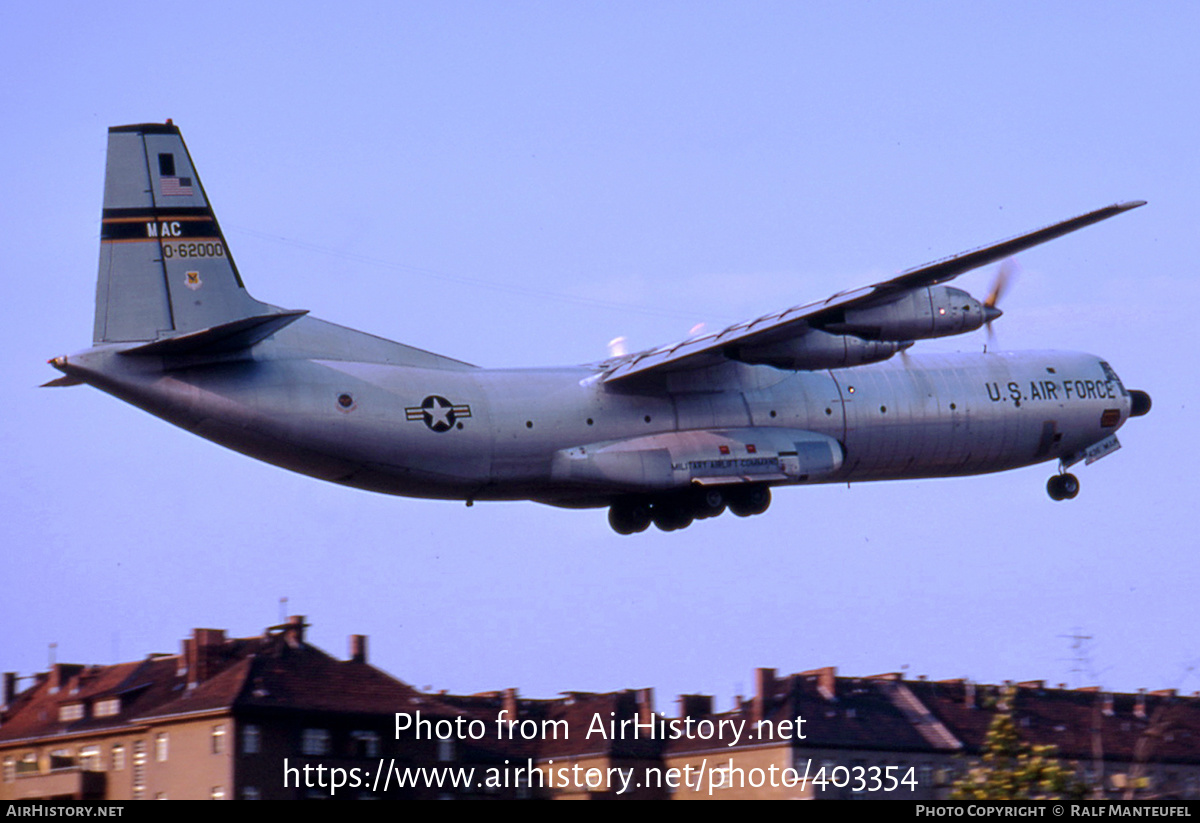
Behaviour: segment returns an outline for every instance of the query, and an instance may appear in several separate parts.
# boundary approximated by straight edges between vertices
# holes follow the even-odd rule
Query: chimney
[[[50,685],[51,693],[56,693],[62,688],[69,684],[71,678],[80,673],[84,667],[78,664],[73,664],[55,663],[50,672]]]
[[[51,666],[50,675],[50,694],[57,694],[60,690],[64,679],[62,671],[61,664],[55,663]]]
[[[638,719],[639,723],[644,725],[652,723],[654,718],[653,701],[653,688],[643,688],[636,691],[636,701],[638,713]]]
[[[802,672],[801,676],[815,677],[817,682],[817,687],[823,698],[829,701],[837,701],[836,686],[836,667],[822,667],[824,668]]]
[[[284,627],[283,633],[285,641],[290,648],[297,648],[304,643],[304,631],[307,625],[304,621],[304,616],[300,615],[291,615]]]
[[[367,635],[354,634],[349,636],[350,661],[357,663],[367,663]]]
[[[517,688],[506,688],[503,694],[502,703],[502,709],[508,712],[507,718],[511,720],[517,719],[519,715],[518,692]]]
[[[998,690],[997,702],[996,706],[999,712],[1008,712],[1012,711],[1016,694],[1011,680],[1005,680],[1002,688]]]
[[[1102,712],[1104,716],[1113,716],[1114,712],[1114,695],[1111,693],[1105,693],[1103,699],[1103,707]]]
[[[970,681],[966,681],[964,684],[964,704],[965,708],[972,709],[976,708],[976,688],[974,683]]]
[[[688,694],[678,696],[679,716],[683,718],[700,718],[713,713],[713,697],[708,695]]]
[[[224,630],[216,629],[194,628],[192,638],[185,640],[183,644],[188,686],[191,688],[205,681],[218,672],[220,659],[220,650],[225,642]]]
[[[1141,719],[1146,719],[1146,689],[1141,687],[1138,691],[1137,699],[1135,704],[1134,713],[1135,716]]]
[[[757,668],[756,673],[756,693],[753,699],[752,708],[752,717],[755,722],[763,720],[771,707],[775,690],[775,678],[776,670],[772,668]]]
[[[3,683],[3,707],[7,708],[11,707],[16,696],[17,692],[16,688],[19,675],[15,672],[5,672]]]
[[[193,649],[192,638],[189,637],[182,640],[181,648],[176,671],[177,676],[183,676],[187,674],[194,663],[194,653]]]

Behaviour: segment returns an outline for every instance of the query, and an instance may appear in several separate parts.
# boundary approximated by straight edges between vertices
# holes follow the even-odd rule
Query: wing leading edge
[[[1146,201],[1130,201],[1109,206],[1008,239],[907,270],[893,278],[870,286],[838,293],[823,301],[794,307],[731,326],[718,332],[604,362],[602,382],[613,383],[652,373],[665,373],[713,365],[728,359],[740,359],[746,362],[769,362],[797,340],[845,317],[845,312],[884,306],[903,299],[914,291],[947,282],[966,272],[1003,259],[1030,248],[1143,205]],[[862,362],[882,358],[909,344],[903,342],[885,343],[873,342],[874,347],[890,347],[894,350],[862,357]],[[795,366],[799,368],[823,368],[822,356],[790,354],[791,362],[812,362],[813,366]],[[756,361],[735,354],[746,350],[766,352]],[[816,348],[823,353],[828,347],[828,341],[824,341]],[[806,345],[805,352],[815,348]]]

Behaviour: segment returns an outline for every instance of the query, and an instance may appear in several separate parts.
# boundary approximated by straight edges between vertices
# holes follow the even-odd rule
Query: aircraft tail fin
[[[174,338],[283,311],[255,300],[247,293],[178,128],[169,121],[165,124],[144,124],[114,127],[109,130],[93,343],[152,341]]]

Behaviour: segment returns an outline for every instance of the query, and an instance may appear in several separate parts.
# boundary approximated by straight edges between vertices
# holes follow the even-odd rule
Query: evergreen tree
[[[987,735],[981,764],[969,770],[968,774],[954,784],[951,798],[962,800],[1082,799],[1087,796],[1087,788],[1069,768],[1059,763],[1054,745],[1032,746],[1021,741],[1010,712],[1000,712],[994,717]]]

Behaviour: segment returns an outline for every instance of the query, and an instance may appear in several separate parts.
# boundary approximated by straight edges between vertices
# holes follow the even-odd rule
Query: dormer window
[[[60,706],[59,711],[59,722],[67,722],[83,719],[85,715],[85,707],[83,703],[73,703]]]

